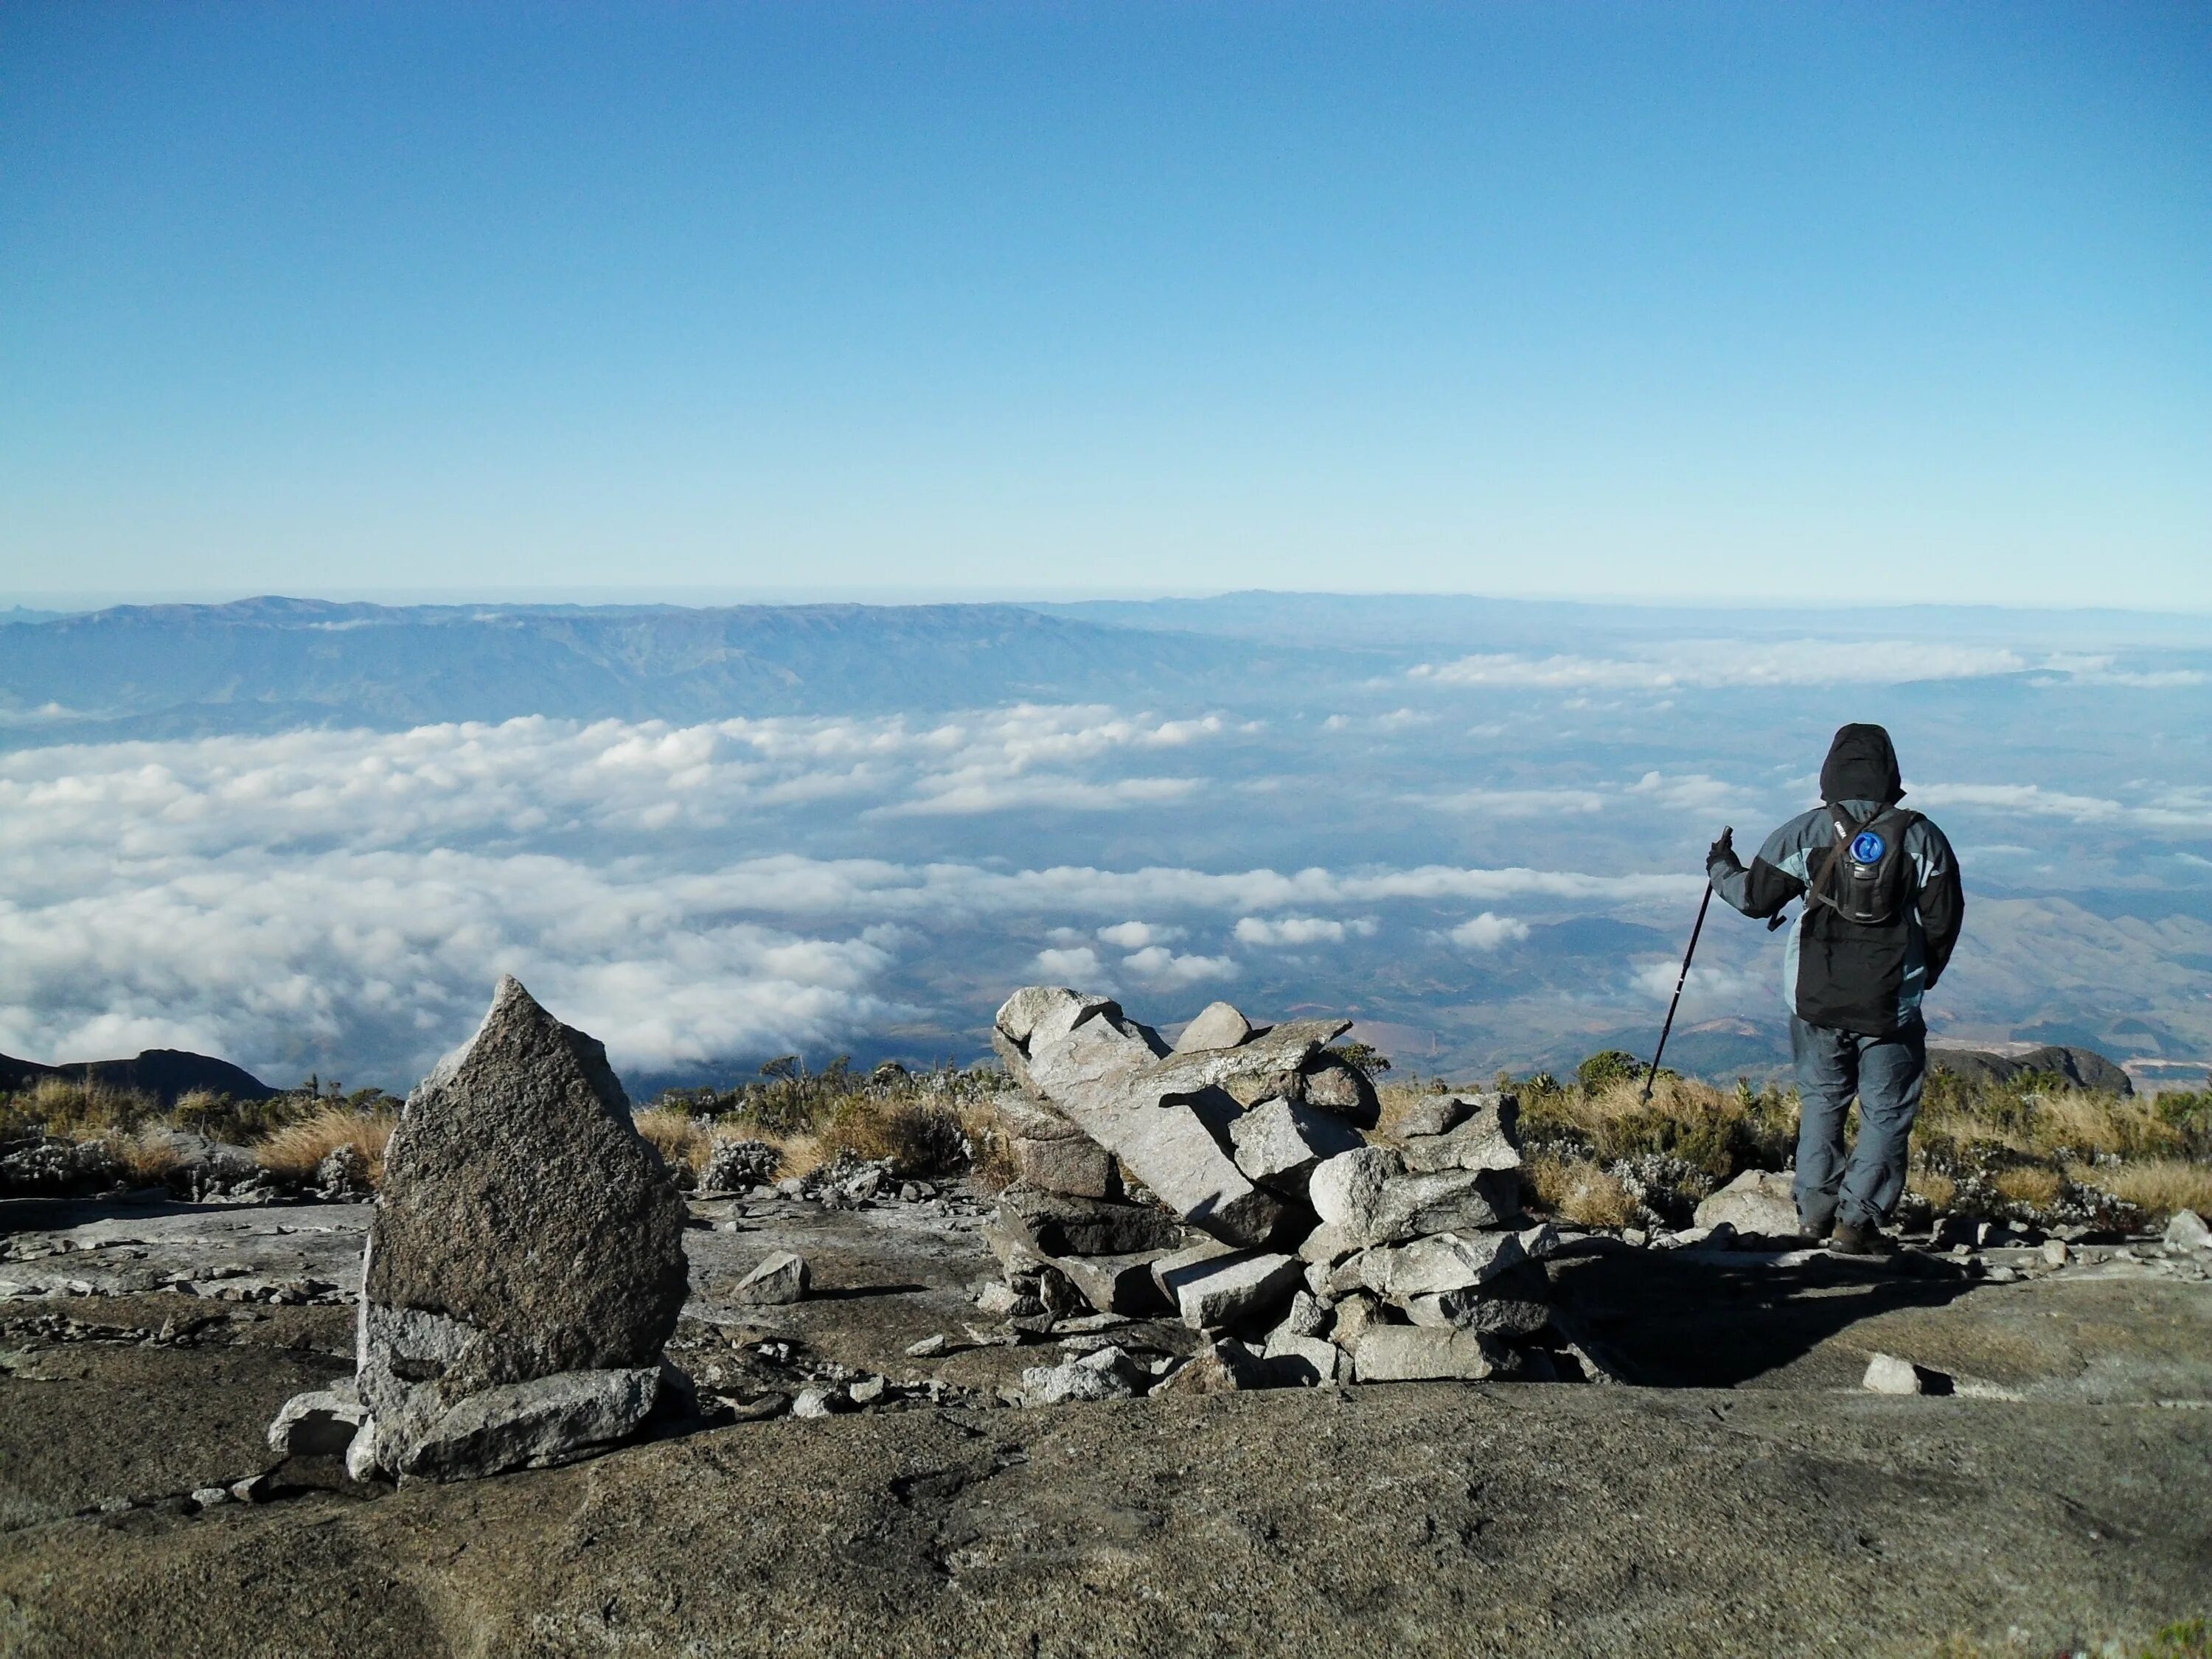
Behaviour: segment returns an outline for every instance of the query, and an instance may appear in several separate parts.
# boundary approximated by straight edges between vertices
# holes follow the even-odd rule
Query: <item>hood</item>
[[[1904,793],[1896,755],[1888,733],[1881,725],[1848,724],[1838,730],[1820,776],[1822,800],[1832,803],[1852,799],[1873,800],[1886,805],[1895,803]]]

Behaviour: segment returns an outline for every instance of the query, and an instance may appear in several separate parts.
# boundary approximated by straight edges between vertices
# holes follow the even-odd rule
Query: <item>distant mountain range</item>
[[[72,738],[158,737],[345,724],[385,729],[446,721],[498,720],[523,715],[696,720],[744,715],[892,713],[1033,701],[1142,700],[1272,673],[1264,653],[1239,641],[1117,627],[1004,605],[765,607],[380,606],[268,597],[220,605],[125,606],[52,620],[0,624],[0,714],[18,732],[69,726]]]
[[[267,597],[217,605],[127,605],[70,615],[0,610],[0,746],[343,726],[383,729],[529,715],[692,721],[742,716],[927,712],[1029,702],[1150,703],[1179,698],[1243,708],[1402,672],[1417,660],[1480,652],[1566,653],[1724,632],[1741,639],[1885,637],[2039,640],[2050,648],[2153,644],[2212,648],[2212,617],[1929,607],[1817,612],[1595,605],[1447,596],[1341,595],[1253,592],[1199,599],[1018,605],[653,606],[528,605],[385,605]]]

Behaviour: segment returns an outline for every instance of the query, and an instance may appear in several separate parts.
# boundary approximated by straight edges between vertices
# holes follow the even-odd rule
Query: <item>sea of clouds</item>
[[[562,1015],[601,1037],[625,1072],[653,1074],[853,1047],[973,1056],[991,1009],[1014,983],[1048,979],[1112,992],[1170,1020],[1217,995],[1347,1008],[1401,1024],[1487,1007],[1481,1053],[1504,1060],[1565,1032],[1648,1021],[1672,991],[1708,837],[1728,821],[1747,856],[1765,829],[1810,803],[1827,720],[1868,707],[1808,686],[1907,686],[1893,709],[1916,805],[1942,817],[1976,884],[2017,909],[2045,889],[2203,888],[2212,865],[2212,791],[2196,744],[2134,726],[2142,699],[2197,695],[2202,672],[1985,646],[1700,643],[1602,655],[1483,653],[1391,670],[1332,709],[1013,705],[940,718],[793,717],[697,723],[550,720],[23,747],[0,755],[0,1050],[47,1060],[175,1047],[228,1055],[281,1083],[314,1071],[403,1088],[472,1027],[499,973],[515,973]],[[2192,999],[2197,928],[2052,912],[2047,956],[2002,945],[1993,926],[1962,951],[1960,980],[1988,1022],[2026,1017],[2103,976],[2135,977],[2173,1006]],[[1692,1016],[1776,1012],[1774,939],[1719,926],[1688,994]],[[1564,927],[1597,919],[1637,930],[1609,954],[1559,959]]]

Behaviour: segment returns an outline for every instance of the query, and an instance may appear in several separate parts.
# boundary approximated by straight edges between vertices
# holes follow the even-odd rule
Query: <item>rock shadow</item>
[[[1607,1351],[1632,1382],[1647,1386],[1734,1389],[1792,1364],[1857,1322],[1895,1310],[1944,1307],[1978,1283],[1956,1264],[1912,1252],[1879,1261],[1819,1255],[1784,1266],[1775,1255],[1748,1252],[1623,1250],[1558,1261],[1552,1267],[1554,1298],[1563,1315]]]

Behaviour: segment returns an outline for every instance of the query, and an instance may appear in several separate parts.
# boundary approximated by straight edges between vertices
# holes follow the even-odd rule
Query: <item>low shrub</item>
[[[830,1157],[847,1151],[868,1160],[888,1160],[901,1176],[936,1176],[954,1174],[968,1166],[972,1148],[958,1112],[947,1104],[914,1098],[880,1101],[860,1096],[842,1103],[818,1139],[824,1155]]]

